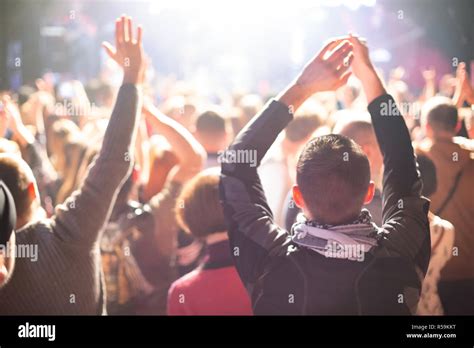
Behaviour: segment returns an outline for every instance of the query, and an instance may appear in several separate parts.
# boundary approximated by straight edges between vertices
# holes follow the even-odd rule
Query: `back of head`
[[[200,115],[197,119],[195,127],[196,129],[195,135],[197,140],[199,141],[209,155],[210,154],[217,153],[224,150],[228,146],[229,134],[226,119],[218,113],[214,111],[206,111]]]
[[[185,185],[177,201],[176,212],[178,223],[183,229],[198,238],[204,238],[214,233],[227,231],[219,196],[219,170],[216,168],[210,168],[197,175]]]
[[[418,167],[423,184],[423,189],[422,193],[425,197],[429,197],[436,192],[437,186],[437,177],[436,168],[433,162],[430,158],[420,153],[417,157]]]
[[[453,104],[450,98],[444,97],[434,97],[427,101],[422,110],[422,121],[425,126],[428,125],[432,130],[434,136],[442,134],[450,134],[455,135],[458,122],[458,113],[457,108]]]
[[[321,126],[321,122],[320,118],[316,115],[312,114],[305,114],[307,115],[298,116],[293,119],[288,125],[285,129],[285,137],[290,141],[295,143],[307,140],[314,132],[317,128]]]
[[[355,141],[358,145],[362,146],[367,144],[371,144],[372,142],[376,141],[374,130],[372,124],[368,120],[360,119],[347,120],[340,121],[335,125],[334,129],[334,133],[343,135]]]
[[[367,157],[362,150],[354,141],[343,135],[330,134],[312,139],[305,146],[299,158],[297,166],[297,182],[308,210],[314,219],[321,223],[334,225],[352,222],[359,215],[370,181],[370,169]]]
[[[9,154],[0,154],[0,180],[2,180],[8,188],[14,200],[17,214],[19,218],[28,213],[31,205],[31,199],[28,190],[30,184],[35,181],[30,168],[20,157]]]
[[[207,111],[198,116],[196,123],[196,131],[201,134],[212,135],[222,135],[226,133],[227,129],[225,120],[222,116],[217,113],[213,111]]]

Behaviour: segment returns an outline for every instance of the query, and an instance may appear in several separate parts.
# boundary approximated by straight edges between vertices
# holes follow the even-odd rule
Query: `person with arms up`
[[[124,71],[123,84],[119,92],[114,110],[110,119],[99,155],[90,168],[82,187],[71,195],[64,203],[57,206],[54,215],[49,219],[36,219],[36,212],[39,208],[39,196],[35,179],[31,170],[25,162],[16,156],[0,155],[0,178],[10,190],[15,201],[17,217],[16,230],[17,244],[29,247],[37,245],[38,249],[37,259],[25,258],[17,258],[14,272],[8,284],[0,290],[0,314],[44,315],[77,314],[87,315],[104,314],[105,307],[102,269],[100,260],[99,241],[104,224],[108,218],[119,188],[130,171],[133,160],[133,148],[141,102],[140,86],[144,71],[144,55],[141,38],[143,29],[138,27],[136,37],[132,31],[132,20],[124,16],[116,21],[116,49],[109,44],[105,45],[108,52]]]
[[[351,36],[330,41],[304,69],[300,76],[260,113],[242,130],[228,150],[222,166],[220,193],[235,263],[240,276],[251,297],[254,314],[305,314],[334,315],[395,314],[406,315],[415,313],[422,282],[430,257],[430,244],[428,216],[429,202],[421,196],[421,183],[407,127],[391,96],[387,94],[369,58],[368,49],[357,37]],[[367,211],[360,208],[373,197],[374,184],[370,182],[370,170],[367,157],[356,143],[345,136],[332,134],[314,138],[307,143],[300,156],[297,167],[297,183],[293,188],[294,201],[302,210],[306,219],[294,225],[290,234],[275,224],[260,183],[256,167],[237,159],[236,153],[256,152],[258,165],[277,136],[293,118],[292,114],[308,97],[317,92],[334,90],[345,84],[350,74],[350,66],[355,76],[361,80],[368,102],[373,126],[384,160],[382,200],[383,204],[383,225],[380,229],[372,222]]]

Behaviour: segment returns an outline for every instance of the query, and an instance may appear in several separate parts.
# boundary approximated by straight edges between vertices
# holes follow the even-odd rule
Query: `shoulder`
[[[16,231],[16,239],[17,243],[24,243],[41,240],[42,239],[48,239],[52,237],[55,226],[54,222],[49,219],[40,219],[42,220],[35,221],[28,224]]]
[[[198,269],[188,273],[175,281],[171,286],[170,289],[170,294],[177,293],[187,290],[188,290],[194,286],[198,282],[202,275],[202,271]]]
[[[456,144],[462,149],[472,152],[474,151],[474,140],[463,137],[454,137],[453,139],[453,143]]]

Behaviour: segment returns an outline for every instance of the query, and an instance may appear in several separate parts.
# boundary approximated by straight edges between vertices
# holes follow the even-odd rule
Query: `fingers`
[[[118,47],[123,43],[124,35],[122,23],[122,18],[120,18],[116,20],[115,32],[116,46],[117,47]]]
[[[110,58],[115,59],[116,51],[114,47],[109,43],[107,42],[103,42],[102,45],[104,48],[106,52]]]
[[[127,16],[123,15],[122,16],[120,19],[118,32],[121,39],[121,43],[125,42],[127,41],[126,28],[126,17]]]
[[[318,53],[317,57],[324,58],[326,54],[343,41],[348,39],[347,35],[343,37],[340,37],[334,38],[327,42],[320,52]]]
[[[358,45],[367,47],[367,40],[364,38],[362,38],[357,35],[350,33],[349,36],[349,41],[354,45]]]
[[[126,35],[125,40],[127,42],[132,42],[133,40],[132,23],[132,21],[130,17],[126,17],[125,25],[126,27],[125,31]]]
[[[122,15],[116,22],[116,48],[122,43],[136,43],[141,44],[142,38],[143,28],[140,26],[137,27],[137,37],[134,41],[133,28],[133,23],[132,18],[128,16]]]
[[[456,69],[458,74],[461,73],[463,73],[464,72],[466,68],[466,64],[464,62],[460,62],[458,65],[457,69]]]
[[[137,37],[136,41],[140,46],[142,42],[142,39],[143,29],[141,25],[138,25],[137,28]]]
[[[341,75],[342,75],[348,71],[354,58],[354,56],[353,52],[349,52],[349,54],[343,59],[341,64],[337,67],[337,72]]]
[[[338,46],[333,50],[327,60],[332,66],[336,67],[340,66],[342,62],[352,51],[353,47],[350,43],[349,41],[345,40],[341,42],[340,42]]]

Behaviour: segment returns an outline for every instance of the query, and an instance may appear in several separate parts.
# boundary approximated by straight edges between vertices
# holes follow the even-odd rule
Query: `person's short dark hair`
[[[288,125],[285,129],[286,138],[292,142],[298,142],[303,140],[310,136],[317,128],[321,126],[321,121],[317,115],[303,115],[294,118]]]
[[[363,204],[370,181],[370,167],[367,157],[361,148],[354,141],[343,135],[330,134],[314,138],[306,144],[298,160],[296,180],[308,210],[317,222],[333,225],[352,222],[359,214]]]
[[[436,97],[426,103],[425,110],[427,122],[431,127],[435,131],[440,131],[455,132],[457,126],[458,120],[458,112],[456,106],[451,103],[449,99],[440,97]]]
[[[226,120],[222,116],[217,113],[213,111],[207,111],[198,116],[196,123],[196,131],[207,134],[222,134],[226,132]]]
[[[227,230],[224,218],[223,210],[220,202],[219,191],[219,170],[215,168],[210,168],[202,172],[186,183],[177,201],[176,210],[177,221],[181,228],[198,238],[204,238],[213,233],[223,232]]]
[[[420,153],[417,157],[418,167],[423,184],[423,188],[422,193],[425,197],[429,197],[436,192],[437,186],[437,177],[436,168],[434,162],[430,158]]]

